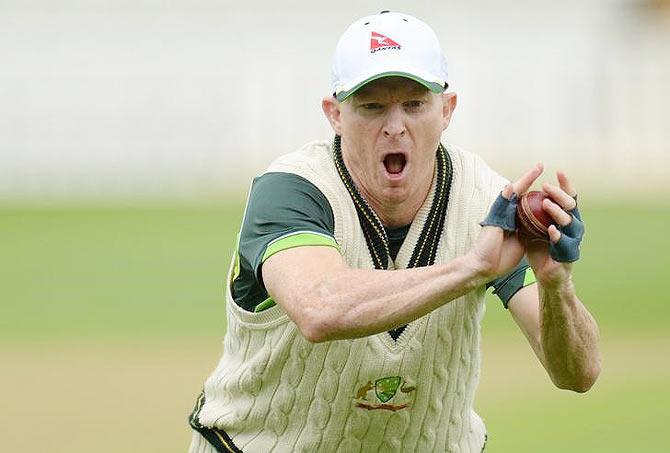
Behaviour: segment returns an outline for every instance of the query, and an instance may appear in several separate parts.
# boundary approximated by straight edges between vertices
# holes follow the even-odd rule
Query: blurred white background
[[[314,139],[329,139],[333,135],[320,110],[320,97],[329,94],[330,60],[339,35],[358,17],[388,9],[410,13],[429,23],[438,33],[449,62],[451,88],[459,94],[459,107],[444,140],[481,154],[495,168],[510,178],[540,160],[551,170],[568,169],[579,188],[602,198],[657,190],[670,194],[666,172],[670,164],[670,0],[603,0],[554,2],[550,0],[405,2],[349,1],[323,3],[301,0],[283,2],[173,1],[0,0],[0,200],[74,200],[210,199],[231,191],[246,192],[250,176],[262,170],[273,158]]]

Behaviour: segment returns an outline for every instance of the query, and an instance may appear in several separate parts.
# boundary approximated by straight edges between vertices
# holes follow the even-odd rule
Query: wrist
[[[575,289],[571,274],[567,274],[566,276],[559,278],[541,278],[536,276],[539,287],[546,293],[561,296],[561,298],[575,294]]]
[[[496,276],[494,269],[489,265],[487,261],[478,256],[476,252],[471,251],[466,254],[458,258],[457,257],[458,263],[456,263],[465,273],[466,280],[471,283],[470,287],[475,288],[484,285],[494,279]]]

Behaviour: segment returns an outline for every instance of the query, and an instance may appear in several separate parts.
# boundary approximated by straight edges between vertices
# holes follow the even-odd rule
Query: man
[[[515,232],[514,218],[517,196],[527,191],[543,170],[539,164],[511,185],[487,167],[480,158],[452,146],[441,146],[440,139],[456,106],[456,95],[447,91],[446,64],[436,36],[426,24],[408,15],[385,12],[356,21],[339,40],[333,63],[333,95],[323,99],[322,108],[336,135],[332,142],[315,142],[277,160],[253,183],[227,288],[227,329],[222,360],[207,381],[189,422],[195,431],[190,452],[237,451],[320,452],[419,451],[481,452],[485,445],[486,429],[472,407],[480,370],[479,333],[487,284],[495,287],[557,387],[583,392],[592,386],[599,372],[598,331],[594,320],[577,297],[571,279],[571,262],[576,261],[583,228],[576,207],[576,193],[565,174],[558,172],[558,186],[544,183],[543,188],[551,197],[543,206],[559,226],[549,228],[550,243],[522,243]]]

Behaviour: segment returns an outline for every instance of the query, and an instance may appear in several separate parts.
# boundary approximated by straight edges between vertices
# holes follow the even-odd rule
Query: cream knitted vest
[[[205,402],[197,417],[202,425],[224,429],[238,448],[250,452],[481,452],[485,439],[485,426],[472,408],[480,371],[479,332],[484,308],[482,287],[409,324],[396,342],[386,333],[355,339],[313,344],[305,340],[279,305],[258,313],[245,312],[233,301],[229,288],[227,292],[227,329],[222,360],[205,384]],[[474,155],[447,145],[453,166],[453,179],[443,234],[435,263],[443,263],[467,252],[478,234],[480,222],[505,181]],[[313,142],[294,153],[281,157],[268,168],[267,172],[290,172],[306,178],[322,191],[331,205],[335,221],[335,238],[347,263],[354,268],[374,268],[353,203],[334,166],[330,143]],[[414,220],[395,262],[395,268],[406,268],[429,210],[435,185]]]

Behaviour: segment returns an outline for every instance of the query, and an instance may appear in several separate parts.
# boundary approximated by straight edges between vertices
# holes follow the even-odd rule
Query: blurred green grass
[[[567,451],[602,452],[644,452],[661,451],[668,446],[660,437],[666,428],[665,409],[670,401],[667,384],[660,379],[639,382],[635,379],[628,385],[594,393],[587,398],[578,401],[579,396],[571,395],[553,399],[539,398],[534,401],[541,404],[508,404],[503,407],[497,405],[494,410],[487,410],[489,428],[498,434],[491,436],[492,451],[542,451],[548,453],[558,453]],[[502,429],[502,424],[496,420],[506,420],[507,430]],[[515,419],[518,423],[509,423]]]
[[[624,335],[614,336],[610,334],[601,343],[603,367],[599,381],[587,394],[579,394],[559,390],[552,387],[546,374],[533,358],[527,344],[507,344],[502,348],[489,345],[484,348],[485,353],[505,353],[505,358],[485,356],[483,378],[475,407],[486,420],[492,452],[606,452],[610,453],[666,451],[667,444],[662,437],[667,422],[666,409],[670,401],[670,365],[665,358],[670,348],[670,337],[638,338]],[[514,367],[514,371],[504,370],[505,362]],[[497,339],[488,338],[489,343]]]
[[[667,227],[670,223],[670,201],[659,205],[639,203],[615,204],[611,202],[591,203],[580,208],[586,225],[586,232],[582,247],[581,260],[574,265],[573,276],[579,296],[596,318],[604,335],[611,331],[620,334],[626,332],[666,332],[670,321],[670,298],[666,295],[664,286],[669,272],[670,237],[667,233]],[[490,302],[484,327],[491,333],[506,330],[513,324],[507,314],[497,309]]]
[[[223,288],[228,265],[242,213],[241,196],[236,201],[204,206],[104,206],[0,207],[0,338],[9,357],[3,387],[15,388],[28,380],[44,392],[39,401],[25,402],[20,393],[8,403],[12,415],[7,424],[29,416],[34,405],[52,406],[59,421],[52,429],[54,451],[84,451],[108,431],[86,415],[89,398],[98,398],[110,423],[126,418],[130,407],[140,404],[147,411],[141,423],[127,423],[104,451],[185,451],[189,436],[185,416],[208,370],[214,366],[220,347],[216,342],[225,329]],[[668,275],[666,226],[670,221],[670,205],[591,203],[582,209],[588,227],[581,260],[575,267],[575,280],[581,297],[599,321],[603,342],[603,371],[597,386],[584,396],[554,389],[513,321],[492,295],[483,327],[484,365],[476,407],[487,423],[490,437],[488,452],[603,452],[662,451],[665,409],[670,401],[670,378],[668,321],[670,309],[663,285]],[[120,387],[108,395],[98,391],[97,375],[101,372]],[[87,426],[87,432],[76,436],[81,449],[70,446],[65,426]],[[17,437],[8,444],[29,452],[22,441],[30,432],[17,425],[12,428]],[[57,410],[60,395],[69,399],[72,415]],[[52,376],[43,382],[43,362]],[[63,396],[63,389],[74,386],[77,390]],[[180,376],[173,385],[164,379]]]
[[[222,330],[223,287],[229,259],[242,213],[242,205],[231,204],[221,207],[126,207],[12,208],[0,209],[0,236],[2,240],[2,258],[0,265],[2,300],[1,335],[6,338],[31,339],[93,335],[102,337],[190,334],[199,330]]]
[[[239,201],[220,205],[185,207],[0,207],[0,236],[1,240],[0,289],[2,296],[1,337],[23,339],[70,337],[92,334],[103,336],[190,335],[196,331],[222,330],[224,280],[243,208]],[[669,242],[665,230],[670,221],[670,206],[594,204],[583,209],[587,227],[582,260],[575,267],[575,280],[581,296],[604,328],[656,331],[667,328],[670,311],[662,286],[667,278]],[[507,314],[492,297],[486,327],[489,332],[508,331],[510,324]]]

